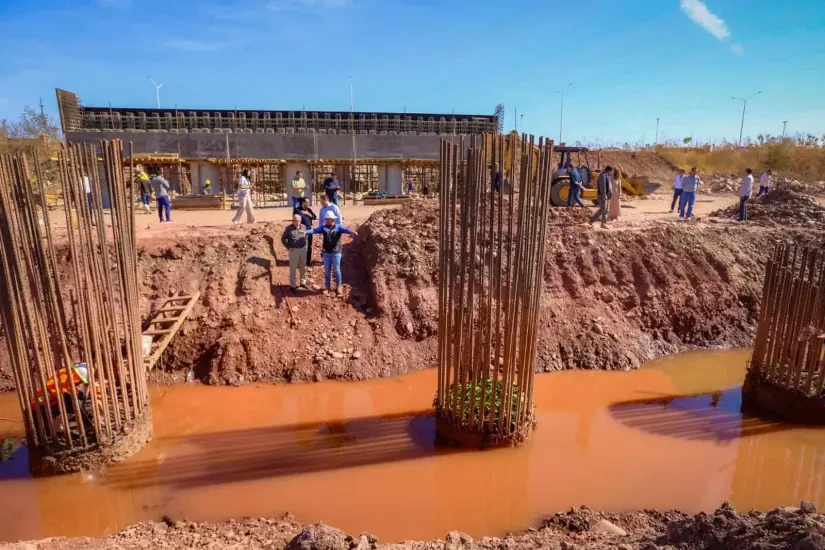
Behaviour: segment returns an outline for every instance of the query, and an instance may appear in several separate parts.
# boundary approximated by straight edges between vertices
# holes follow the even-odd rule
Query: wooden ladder
[[[165,299],[161,306],[157,311],[154,318],[149,322],[147,329],[143,332],[143,336],[152,338],[151,348],[148,354],[143,357],[147,370],[152,370],[160,357],[182,326],[185,320],[192,310],[199,297],[199,291],[192,295],[176,295]]]

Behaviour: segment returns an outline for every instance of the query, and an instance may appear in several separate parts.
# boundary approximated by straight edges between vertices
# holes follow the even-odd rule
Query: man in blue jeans
[[[339,181],[338,183],[337,175],[333,172],[325,179],[323,184],[326,196],[329,198],[332,204],[338,205],[338,192],[340,188]]]
[[[158,209],[160,223],[167,223],[171,222],[170,216],[171,206],[171,200],[168,192],[170,188],[169,184],[161,174],[156,174],[151,181],[151,185],[155,193]],[[164,212],[166,218],[164,222]]]
[[[690,221],[693,217],[693,207],[695,202],[696,192],[701,182],[697,168],[693,167],[689,175],[685,176],[682,180],[682,193],[680,197],[679,217],[679,221]]]
[[[341,236],[346,235],[355,236],[356,232],[338,224],[336,214],[331,211],[327,211],[324,217],[324,224],[307,232],[307,235],[321,234],[323,239],[322,250],[322,255],[325,273],[325,287],[326,291],[331,291],[331,273],[334,268],[336,281],[336,294],[340,296],[342,292],[341,257]]]
[[[580,207],[584,208],[585,206],[580,197],[580,195],[583,184],[582,178],[578,170],[571,164],[567,164],[566,167],[569,177],[569,190],[568,194],[567,207],[573,207],[574,200]]]

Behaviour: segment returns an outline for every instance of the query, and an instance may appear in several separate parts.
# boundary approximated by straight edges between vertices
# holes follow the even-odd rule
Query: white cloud
[[[223,48],[223,44],[216,42],[208,42],[193,40],[173,40],[165,42],[165,47],[173,49],[177,49],[189,52],[210,52],[219,50]]]
[[[703,28],[719,40],[727,40],[730,36],[730,32],[724,20],[723,20],[712,12],[705,3],[700,0],[681,0],[680,6],[682,11],[692,20]]]
[[[738,44],[731,44],[730,48],[733,53],[737,55],[742,55],[744,54],[744,50],[742,46]]]

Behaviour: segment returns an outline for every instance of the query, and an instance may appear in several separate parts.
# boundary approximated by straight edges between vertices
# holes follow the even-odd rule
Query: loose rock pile
[[[738,194],[743,174],[712,174],[702,176],[703,187],[700,191],[715,194]],[[771,185],[772,189],[791,191],[816,195],[820,195],[825,194],[825,181],[805,182],[785,177],[781,177],[774,176]],[[754,185],[754,192],[758,191],[758,182],[760,174],[754,173],[755,182]]]
[[[762,225],[783,225],[813,227],[825,226],[825,207],[812,196],[807,194],[779,188],[773,190],[768,194],[751,200],[748,204],[748,221]],[[712,212],[711,217],[738,219],[739,213],[738,204]]]
[[[353,536],[321,523],[302,525],[289,515],[276,519],[254,518],[217,524],[167,520],[161,523],[149,522],[138,524],[106,538],[48,539],[34,543],[20,543],[7,546],[11,550],[35,548],[39,550],[167,549],[186,548],[263,550],[489,550],[505,548],[515,550],[539,549],[590,550],[622,549],[627,550],[692,550],[696,549],[747,550],[758,548],[764,550],[821,550],[825,541],[825,517],[810,503],[803,501],[799,507],[778,508],[766,513],[757,511],[740,513],[728,502],[712,513],[690,516],[674,511],[664,512],[652,511],[612,514],[597,512],[584,507],[552,515],[539,527],[501,538],[485,537],[475,540],[462,532],[449,532],[444,540],[410,541],[394,544],[381,544],[375,536],[368,534]]]

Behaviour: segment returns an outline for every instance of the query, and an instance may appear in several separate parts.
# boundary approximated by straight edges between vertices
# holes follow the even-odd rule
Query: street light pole
[[[556,94],[557,93],[561,95],[560,120],[559,141],[560,145],[562,142],[563,120],[564,102],[564,97],[566,89],[565,87],[560,90],[556,90]],[[568,83],[567,87],[572,86],[572,83]]]
[[[160,109],[160,100],[159,91],[163,84],[158,85],[155,82],[151,77],[147,76],[147,79],[151,82],[154,87],[155,85],[156,93],[157,108]]]
[[[758,91],[747,98],[733,97],[731,99],[743,101],[743,108],[740,129],[739,139],[738,146],[741,147],[742,143],[742,139],[744,123],[745,116],[747,103],[749,100],[762,93],[762,91]]]
[[[783,122],[783,128],[782,135],[782,139],[783,141],[786,133],[786,126],[788,121],[786,120],[784,121]]]
[[[658,146],[658,142],[659,128],[660,118],[657,118],[656,121],[656,128],[655,147]]]
[[[521,114],[520,117],[521,124],[520,133],[523,133],[523,120],[524,116],[525,115]]]

